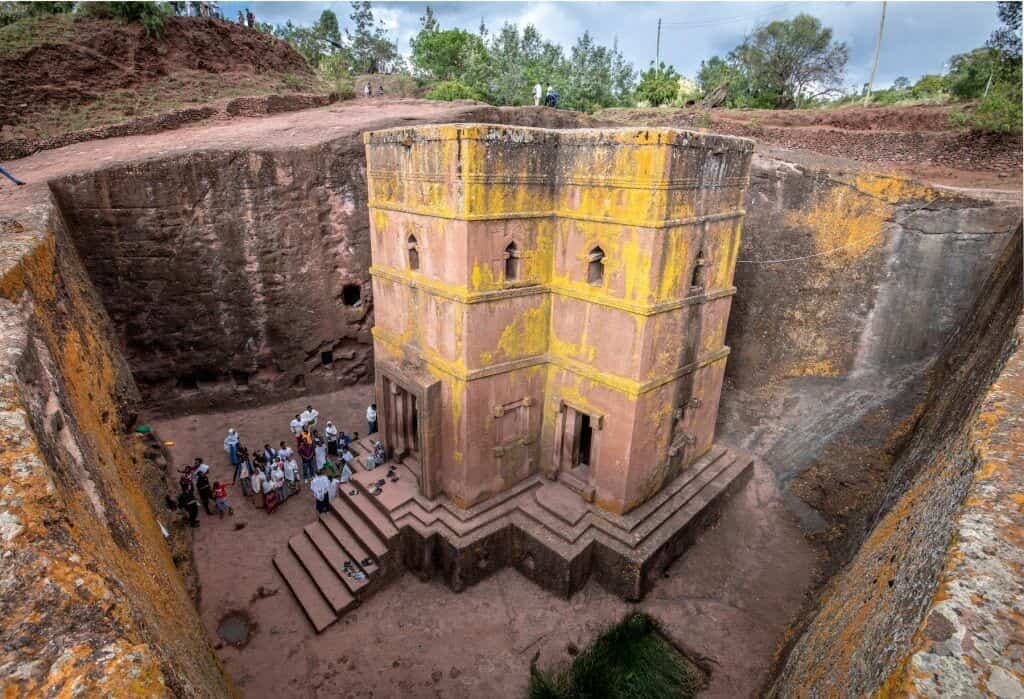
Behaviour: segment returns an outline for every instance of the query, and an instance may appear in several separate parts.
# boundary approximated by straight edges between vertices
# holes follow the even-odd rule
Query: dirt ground
[[[596,118],[626,125],[644,125],[705,129],[713,132],[752,138],[761,146],[768,144],[862,161],[881,171],[904,175],[921,181],[948,186],[1003,189],[1019,189],[1022,181],[1021,134],[979,134],[952,126],[951,117],[955,111],[973,109],[971,105],[921,105],[894,107],[845,107],[830,109],[785,110],[670,108],[648,109],[605,109],[594,114]]]
[[[244,648],[223,644],[217,651],[227,672],[245,697],[523,697],[535,653],[542,668],[570,661],[569,645],[583,646],[631,607],[593,582],[567,601],[543,591],[510,568],[461,593],[453,593],[439,580],[424,582],[407,572],[318,637],[271,563],[274,553],[316,516],[308,492],[298,494],[270,516],[230,492],[236,515],[221,520],[201,514],[201,527],[194,531],[195,560],[201,587],[200,615],[215,645],[217,625],[228,612],[243,611],[256,625]],[[668,572],[638,607],[658,618],[676,643],[711,673],[706,696],[731,698],[758,695],[789,622],[796,616],[817,573],[819,560],[782,504],[768,466],[759,463],[754,479],[728,504],[720,519]],[[202,455],[210,465],[215,479],[230,479],[231,471],[221,443],[228,427],[236,427],[247,444],[288,439],[288,420],[309,401],[343,430],[364,430],[364,411],[373,389],[360,384],[332,394],[237,412],[187,416],[151,421],[161,439],[175,442],[170,450],[178,464]]]
[[[186,104],[204,103],[236,96],[288,92],[289,88],[311,90],[322,87],[302,57],[289,45],[266,34],[229,22],[196,18],[173,17],[166,20],[162,37],[149,37],[141,24],[63,15],[21,21],[0,30],[0,139],[45,137],[177,109]]]

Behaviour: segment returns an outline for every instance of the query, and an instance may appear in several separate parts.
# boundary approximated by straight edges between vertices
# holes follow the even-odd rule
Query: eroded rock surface
[[[754,159],[746,219],[736,273],[737,292],[727,335],[730,355],[719,423],[720,438],[763,456],[792,495],[790,501],[841,565],[863,540],[869,515],[879,507],[882,488],[924,409],[929,372],[948,337],[968,321],[979,290],[1020,220],[1019,198],[1009,193],[951,190],[870,172],[854,162],[807,153],[762,147]]]
[[[139,397],[95,293],[67,241],[60,219],[48,218],[36,231],[0,218],[4,254],[0,262],[0,511],[0,690],[7,696],[226,696],[231,690],[205,637],[161,530],[161,522],[171,526],[165,513],[155,510],[150,495],[162,502],[162,493],[145,487],[161,479],[161,470],[147,461],[140,441],[125,432],[133,418]]]
[[[990,388],[1010,349],[1020,344],[1021,278],[1021,235],[1009,240],[988,283],[982,288],[970,320],[949,342],[935,371],[920,424],[881,491],[882,500],[869,535],[848,566],[827,585],[817,609],[794,647],[773,692],[778,696],[868,696],[880,690],[929,696],[1010,696],[985,687],[990,680],[1003,689],[1020,680],[1021,531],[1020,412],[1015,410],[1021,402],[1020,349]]]

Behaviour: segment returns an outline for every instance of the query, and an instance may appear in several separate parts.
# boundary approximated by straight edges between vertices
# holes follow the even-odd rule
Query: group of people
[[[247,7],[244,11],[240,10],[238,12],[237,22],[239,25],[246,26],[250,28],[255,28],[255,16]]]
[[[210,482],[209,467],[201,457],[196,457],[193,464],[179,470],[180,478],[180,491],[177,501],[177,505],[187,516],[191,527],[195,528],[200,526],[198,519],[200,502],[206,514],[211,515],[217,514],[222,518],[226,515],[233,515],[233,510],[227,502],[227,485],[219,481]],[[215,506],[215,510],[211,512],[210,505],[212,501]],[[196,498],[198,493],[198,503]]]
[[[310,405],[291,420],[289,427],[295,442],[295,449],[282,440],[276,449],[266,442],[263,447],[252,451],[243,444],[237,430],[230,428],[222,444],[234,471],[230,486],[240,486],[243,497],[250,498],[255,506],[272,512],[287,499],[309,486],[316,502],[317,512],[326,511],[340,484],[348,482],[353,473],[355,456],[350,446],[359,439],[358,431],[350,434],[340,430],[329,420],[319,429],[320,413]],[[210,481],[209,466],[198,456],[192,465],[178,471],[181,475],[178,505],[187,516],[192,527],[199,527],[198,515],[200,504],[208,515],[233,515],[233,509],[227,504],[227,483]],[[385,447],[378,439],[366,461],[366,469],[371,470],[387,461]],[[368,433],[377,434],[377,418],[376,405],[371,403],[366,412]]]
[[[542,98],[544,106],[557,108],[560,95],[554,90],[553,86],[549,83],[545,92],[540,82],[537,82],[533,89],[534,106],[540,106]]]
[[[364,96],[368,98],[373,97],[373,90],[369,79],[364,86]],[[377,96],[383,97],[385,94],[383,83],[380,83],[378,86]]]

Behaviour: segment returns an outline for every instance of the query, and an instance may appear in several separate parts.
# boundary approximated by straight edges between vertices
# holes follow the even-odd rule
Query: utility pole
[[[886,11],[886,0],[882,1],[882,11],[881,18],[872,67],[870,75],[864,100],[864,107],[868,106],[870,100],[874,78],[877,67],[883,33]]]
[[[659,17],[657,26],[656,47],[656,53],[655,68],[660,71],[660,40],[662,21]]]

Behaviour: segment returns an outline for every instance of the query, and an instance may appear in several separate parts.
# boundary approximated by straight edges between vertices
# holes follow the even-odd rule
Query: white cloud
[[[685,75],[695,76],[701,61],[713,55],[724,55],[760,23],[792,17],[801,12],[812,14],[833,30],[835,38],[849,45],[848,83],[857,85],[867,79],[882,5],[878,2],[771,2],[413,2],[373,3],[374,11],[398,40],[401,53],[409,55],[409,40],[419,30],[419,18],[429,3],[443,27],[459,27],[475,33],[482,19],[493,32],[505,21],[535,25],[544,37],[561,44],[567,50],[586,29],[600,42],[609,45],[616,36],[626,57],[640,70],[654,59],[657,20],[664,19],[661,44],[661,58]],[[950,56],[980,46],[997,24],[995,2],[890,2],[876,82],[883,85],[901,75],[915,79],[925,73],[939,72]],[[279,2],[251,3],[225,2],[220,5],[227,16],[234,17],[239,8],[250,6],[262,22],[312,24],[326,7],[335,11],[343,30],[351,10],[350,3]]]

